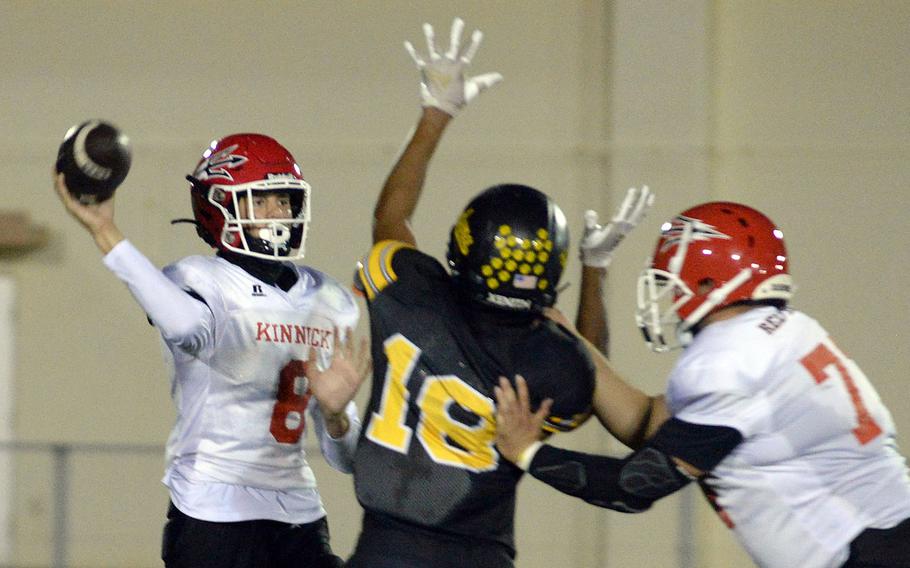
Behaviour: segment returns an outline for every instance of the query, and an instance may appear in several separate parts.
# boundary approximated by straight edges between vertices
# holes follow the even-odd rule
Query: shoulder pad
[[[392,261],[396,252],[404,248],[413,249],[412,245],[399,241],[385,240],[375,244],[367,255],[358,265],[356,279],[367,295],[367,299],[371,301],[386,287],[397,280],[397,276],[392,266]]]

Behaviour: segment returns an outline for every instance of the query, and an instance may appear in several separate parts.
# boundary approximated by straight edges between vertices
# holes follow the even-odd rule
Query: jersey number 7
[[[882,433],[881,427],[877,424],[865,405],[855,381],[850,373],[842,355],[836,354],[823,343],[820,343],[813,351],[801,359],[800,362],[812,376],[818,385],[832,377],[833,373],[829,373],[828,369],[832,366],[844,384],[857,416],[857,426],[853,429],[853,433],[861,445],[865,445]]]

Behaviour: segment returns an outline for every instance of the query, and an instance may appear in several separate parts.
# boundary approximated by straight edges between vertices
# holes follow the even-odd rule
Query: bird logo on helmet
[[[300,168],[289,151],[272,138],[261,134],[243,133],[234,134],[212,142],[203,154],[192,175],[187,177],[191,184],[191,196],[197,232],[204,241],[214,248],[271,260],[302,258],[310,214],[310,186],[303,178]],[[256,218],[251,206],[249,212],[242,214],[240,207],[241,198],[245,198],[247,204],[253,203],[253,197],[271,194],[287,194],[291,201],[290,215],[279,218]]]
[[[517,184],[504,184],[491,187],[477,195],[466,207],[451,230],[447,258],[454,282],[473,300],[483,305],[510,311],[538,311],[555,303],[557,295],[556,288],[566,263],[569,235],[565,216],[560,208],[545,194],[531,187]]]
[[[709,202],[686,210],[662,226],[655,252],[639,277],[636,319],[647,343],[654,350],[660,352],[687,345],[692,339],[694,329],[708,315],[722,308],[739,303],[768,303],[783,305],[792,297],[793,287],[782,231],[764,214],[748,206],[730,202]]]

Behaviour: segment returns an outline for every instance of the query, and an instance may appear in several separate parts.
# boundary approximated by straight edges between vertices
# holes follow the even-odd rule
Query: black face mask
[[[285,291],[289,290],[297,281],[297,272],[289,265],[277,260],[267,260],[230,251],[219,250],[217,255],[241,268],[254,277],[269,285],[276,286]]]

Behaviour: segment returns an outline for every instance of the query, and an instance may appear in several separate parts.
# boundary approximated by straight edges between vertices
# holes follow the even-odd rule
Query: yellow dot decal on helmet
[[[500,251],[500,255],[504,258],[510,258],[512,254],[512,250],[509,248],[505,248]]]
[[[542,274],[545,270],[545,268],[543,264],[535,264],[533,270],[534,274],[538,275]]]
[[[531,241],[527,239],[524,239],[520,241],[521,248],[525,250],[527,250],[531,248]]]
[[[533,251],[529,251],[524,255],[527,262],[534,262],[536,257],[536,255]]]
[[[540,251],[543,246],[543,245],[542,241],[535,239],[533,240],[532,241],[532,248],[537,251]]]
[[[548,231],[544,228],[540,228],[537,232],[537,236],[541,239],[547,239],[548,235]]]
[[[499,281],[494,278],[489,278],[485,281],[490,289],[494,289],[498,288],[499,284]]]
[[[474,209],[467,209],[462,214],[457,221],[453,229],[453,235],[460,253],[466,256],[470,248],[474,241],[471,235],[468,218],[474,213]]]
[[[521,264],[519,267],[519,272],[524,275],[526,275],[530,273],[531,272],[531,268],[529,264]]]
[[[500,235],[496,235],[494,238],[494,247],[497,249],[501,249],[506,246],[506,239]]]
[[[509,247],[514,247],[516,244],[517,240],[515,236],[510,234],[507,238],[507,243]]]
[[[549,257],[548,253],[544,251],[539,254],[538,259],[541,263],[546,263]]]
[[[548,287],[549,283],[547,279],[541,279],[538,283],[538,288],[542,290],[544,290]]]
[[[508,235],[511,233],[511,229],[509,225],[501,225],[498,230],[500,235]]]
[[[516,261],[520,261],[523,260],[525,255],[524,251],[520,250],[515,250],[512,256]]]
[[[481,268],[481,273],[485,276],[489,277],[493,275],[493,270],[490,265],[483,265]]]
[[[514,272],[517,266],[517,264],[514,260],[510,259],[505,262],[505,268],[510,272]]]
[[[492,258],[490,261],[490,265],[495,269],[499,269],[503,267],[503,262],[501,258]]]
[[[552,251],[553,245],[552,241],[548,240],[544,242],[544,247],[546,251]]]
[[[507,271],[503,270],[498,272],[498,279],[504,282],[508,281],[510,277],[510,273]]]

